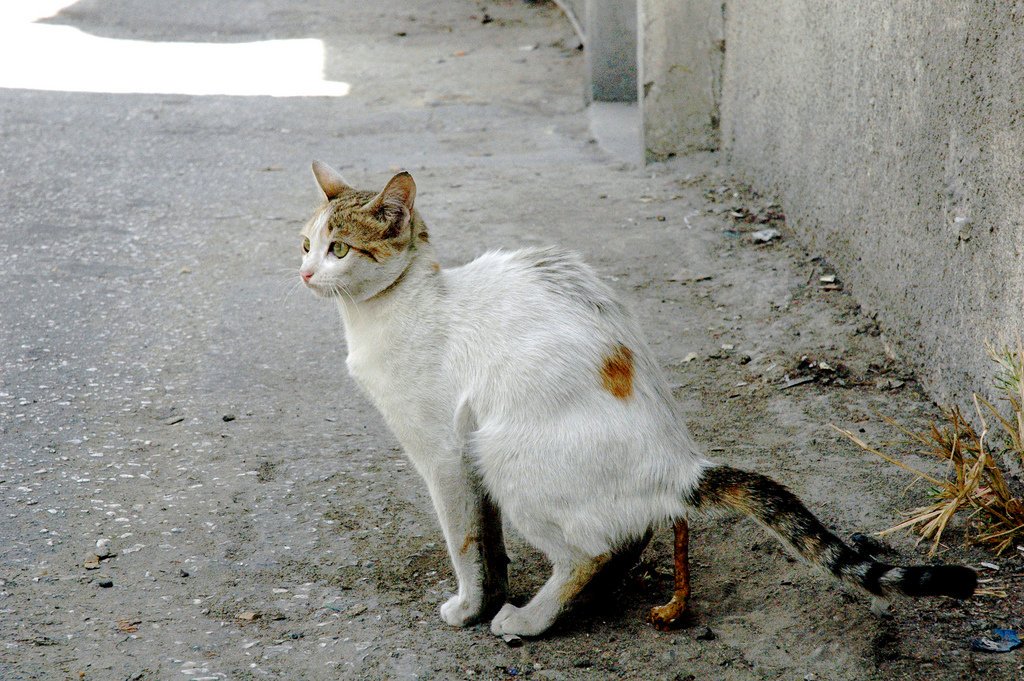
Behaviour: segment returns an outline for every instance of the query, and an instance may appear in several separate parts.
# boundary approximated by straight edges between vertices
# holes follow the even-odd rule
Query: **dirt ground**
[[[662,530],[620,586],[590,595],[543,637],[512,648],[480,625],[458,630],[442,624],[436,611],[455,585],[425,487],[344,371],[344,343],[334,307],[296,288],[300,226],[317,200],[308,162],[322,157],[359,184],[379,185],[399,166],[414,172],[418,201],[445,264],[459,264],[490,248],[554,243],[580,250],[634,309],[698,440],[717,460],[766,473],[787,484],[843,536],[886,529],[924,493],[904,473],[860,451],[831,428],[832,423],[875,443],[893,439],[875,413],[923,425],[937,410],[886,346],[884,330],[864,315],[827,263],[804,251],[786,227],[782,208],[735,182],[714,153],[639,169],[611,157],[590,137],[582,93],[583,56],[566,21],[552,4],[513,2],[200,2],[187,16],[153,0],[83,0],[49,21],[100,36],[132,40],[236,42],[298,37],[324,40],[326,77],[352,83],[350,95],[337,98],[201,97],[0,90],[0,244],[0,500],[0,679],[729,679],[1024,679],[1022,652],[999,655],[971,652],[969,641],[996,626],[1024,629],[1024,553],[995,559],[949,535],[941,560],[996,563],[981,576],[1009,597],[897,603],[887,620],[791,558],[753,524],[723,517],[692,522],[694,596],[687,626],[669,635],[652,630],[643,616],[670,593],[670,532]],[[546,578],[545,559],[509,531],[511,600],[522,603]],[[888,539],[901,562],[927,561],[925,547],[899,534]],[[84,565],[104,537],[113,553],[92,570]],[[781,231],[766,244],[751,235],[765,227]]]

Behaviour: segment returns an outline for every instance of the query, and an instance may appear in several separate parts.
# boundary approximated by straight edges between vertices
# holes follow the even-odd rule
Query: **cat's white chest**
[[[342,314],[348,351],[346,366],[349,373],[366,391],[373,385],[378,384],[387,377],[388,357],[397,349],[392,347],[393,343],[388,340],[395,336],[386,325],[372,320],[365,320],[358,316],[353,319]]]
[[[379,407],[383,408],[382,400],[391,392],[390,388],[394,381],[393,373],[387,369],[386,356],[380,347],[375,348],[371,346],[361,347],[357,346],[351,347],[346,360],[346,366],[350,375],[364,391],[370,395]]]
[[[379,329],[369,333],[359,333],[363,329],[350,328],[348,338],[349,352],[345,363],[350,375],[373,402],[399,437],[405,439],[398,431],[405,430],[416,417],[424,392],[429,392],[435,379],[423,368],[424,357],[411,353],[408,344],[409,335],[407,330],[390,329],[381,334]],[[405,338],[406,344],[397,341]]]
[[[415,464],[420,465],[419,457],[434,452],[438,443],[449,439],[444,425],[451,419],[442,417],[447,401],[437,388],[437,382],[414,364],[410,358],[401,356],[400,349],[394,349],[399,354],[386,355],[386,349],[379,347],[350,351],[346,363],[349,373],[373,403]]]

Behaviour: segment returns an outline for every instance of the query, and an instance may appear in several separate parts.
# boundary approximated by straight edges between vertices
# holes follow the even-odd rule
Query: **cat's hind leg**
[[[655,628],[664,631],[671,629],[679,623],[687,608],[688,599],[690,594],[688,548],[689,536],[687,519],[676,520],[674,527],[674,592],[671,600],[665,605],[652,608],[650,612],[650,620]]]
[[[521,608],[506,603],[491,622],[491,631],[496,635],[507,635],[536,636],[547,630],[570,601],[577,596],[590,581],[612,557],[609,553],[594,557],[582,557],[572,560],[555,560],[551,577],[527,604]]]

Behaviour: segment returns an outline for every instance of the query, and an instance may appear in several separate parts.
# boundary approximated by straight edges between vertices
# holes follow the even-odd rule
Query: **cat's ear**
[[[329,201],[347,192],[351,191],[351,187],[347,184],[339,173],[328,165],[320,161],[314,161],[312,164],[312,170],[317,182]]]
[[[411,175],[407,172],[401,172],[393,177],[381,192],[367,203],[362,209],[375,215],[377,219],[389,225],[385,236],[397,236],[402,230],[412,214],[416,191],[416,185]]]

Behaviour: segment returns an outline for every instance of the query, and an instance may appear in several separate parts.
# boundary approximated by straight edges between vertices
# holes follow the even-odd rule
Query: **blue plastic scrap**
[[[1012,651],[1014,649],[1021,646],[1021,640],[1016,631],[1009,629],[1001,629],[997,628],[992,630],[994,638],[984,637],[971,640],[971,648],[977,651],[999,653]]]

